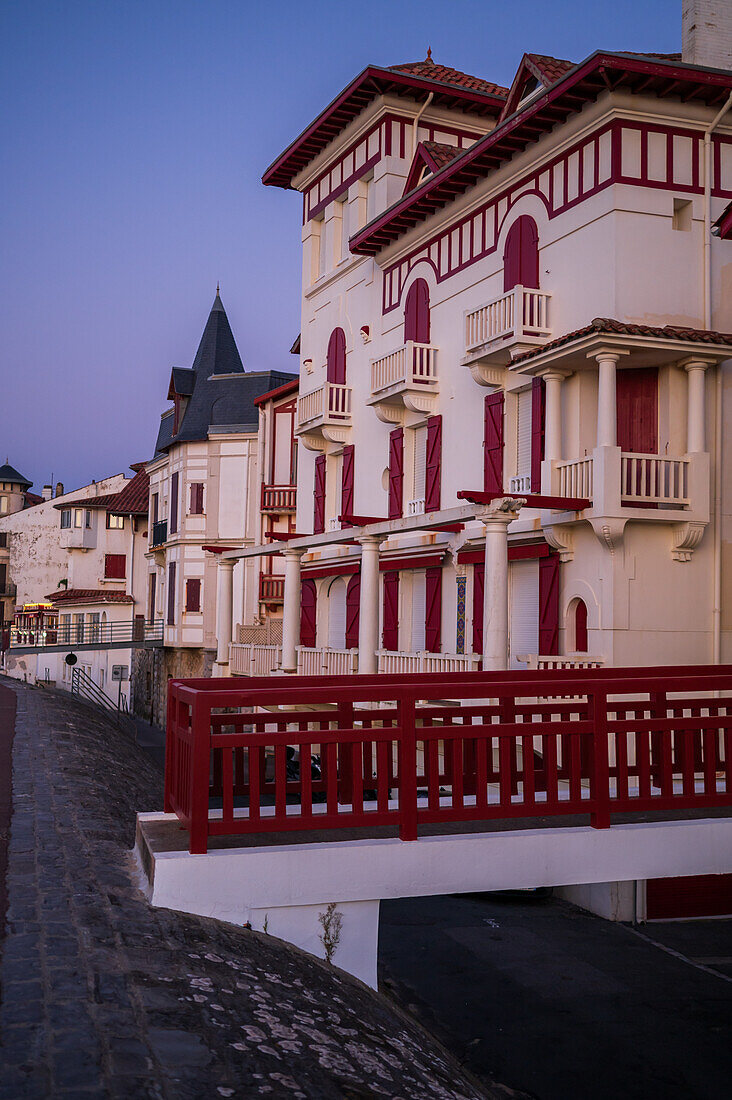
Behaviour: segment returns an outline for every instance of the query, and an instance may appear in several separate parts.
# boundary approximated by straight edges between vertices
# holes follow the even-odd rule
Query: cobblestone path
[[[0,1024],[0,1100],[49,1097],[154,1097],[160,1100],[256,1096],[353,1100],[376,1097],[453,1098],[507,1097],[509,1090],[480,1087],[421,1029],[356,981],[276,940],[229,925],[150,907],[139,887],[131,856],[136,810],[161,807],[162,774],[131,738],[68,697],[3,681],[0,690],[0,729],[11,713],[11,692],[17,700],[13,754],[13,810],[9,842],[7,928],[2,950]]]

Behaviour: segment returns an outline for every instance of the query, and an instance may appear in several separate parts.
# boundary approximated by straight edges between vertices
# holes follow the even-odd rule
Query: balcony
[[[480,656],[476,654],[455,654],[424,652],[411,653],[381,650],[377,653],[379,673],[390,674],[469,672],[479,670]]]
[[[352,390],[349,386],[327,382],[315,390],[298,398],[298,420],[296,432],[308,449],[322,450],[324,440],[337,443],[344,443],[352,423]]]
[[[284,599],[284,583],[285,579],[283,574],[260,574],[259,599],[262,602],[277,604],[283,603]]]
[[[431,345],[408,341],[394,351],[380,358],[371,361],[371,388],[372,396],[367,403],[373,406],[379,418],[387,422],[398,422],[401,418],[401,411],[403,407],[416,412],[432,412],[438,391],[437,358],[437,348]]]
[[[463,363],[469,366],[477,381],[484,385],[495,385],[495,373],[488,368],[505,366],[520,353],[545,344],[551,336],[549,321],[549,293],[519,285],[476,310],[465,314],[465,356]]]
[[[61,528],[59,544],[62,548],[70,550],[87,550],[96,548],[97,543],[95,526],[87,527],[86,526],[80,527]]]
[[[336,649],[328,647],[308,647],[298,646],[298,674],[305,676],[339,675],[348,676],[358,672],[358,649]]]
[[[149,545],[150,549],[154,549],[163,546],[167,540],[167,520],[163,520],[152,523],[151,537]]]
[[[263,513],[276,514],[292,513],[296,511],[296,499],[297,491],[295,485],[274,485],[262,484],[260,509]]]
[[[267,644],[234,642],[230,644],[230,671],[232,675],[249,676],[266,676],[278,669],[281,662],[281,645],[275,643]]]

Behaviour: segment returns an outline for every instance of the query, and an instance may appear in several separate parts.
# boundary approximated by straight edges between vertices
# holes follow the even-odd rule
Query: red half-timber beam
[[[566,497],[535,494],[497,493],[489,493],[478,491],[460,490],[457,494],[458,499],[465,499],[472,503],[485,505],[490,504],[493,500],[505,498],[526,500],[526,507],[536,508],[555,509],[568,511],[572,510],[579,511],[591,506],[592,502],[589,498]]]

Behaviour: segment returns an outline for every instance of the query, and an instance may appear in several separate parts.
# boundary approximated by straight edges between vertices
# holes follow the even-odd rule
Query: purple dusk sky
[[[3,156],[0,266],[3,338],[0,395],[0,453],[39,487],[53,477],[71,489],[150,457],[172,366],[190,366],[218,283],[246,369],[298,369],[288,350],[299,329],[300,197],[259,182],[267,165],[365,65],[421,60],[431,45],[435,60],[508,86],[525,50],[579,61],[597,49],[670,52],[680,48],[681,0],[554,0],[517,0],[512,5],[472,0],[374,0],[364,4],[198,0],[3,0],[1,15],[0,119]]]

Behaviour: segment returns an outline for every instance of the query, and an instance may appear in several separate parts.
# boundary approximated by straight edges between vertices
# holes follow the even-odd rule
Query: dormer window
[[[543,90],[543,86],[535,76],[530,76],[523,85],[519,98],[518,107],[522,106],[535,96],[538,92]]]

